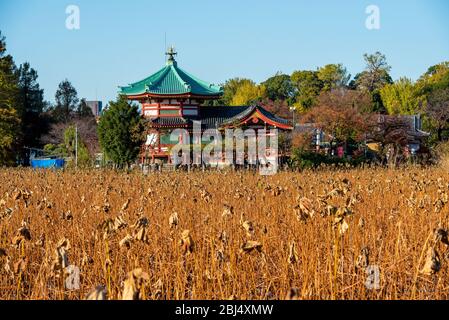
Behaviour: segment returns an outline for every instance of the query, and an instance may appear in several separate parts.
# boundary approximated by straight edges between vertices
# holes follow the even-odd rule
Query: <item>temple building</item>
[[[212,129],[224,130],[226,128],[252,128],[256,130],[263,128],[268,130],[274,128],[281,130],[292,130],[292,124],[288,120],[280,118],[264,109],[262,105],[242,106],[204,106],[205,102],[219,99],[223,94],[223,88],[217,85],[211,84],[201,80],[180,68],[175,58],[176,52],[171,47],[166,54],[168,57],[165,66],[157,72],[142,80],[120,88],[120,94],[125,95],[130,100],[140,102],[142,114],[145,118],[147,139],[141,150],[141,163],[146,164],[154,163],[158,161],[170,162],[170,148],[179,142],[170,140],[172,130],[180,128],[187,129],[191,134],[194,121],[201,121],[201,130]]]

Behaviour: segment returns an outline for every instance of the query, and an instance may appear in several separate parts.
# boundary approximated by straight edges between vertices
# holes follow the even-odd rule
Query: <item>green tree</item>
[[[87,104],[85,99],[83,97],[80,102],[76,111],[76,112],[79,117],[94,117],[92,110]]]
[[[275,101],[286,101],[290,104],[293,100],[295,92],[295,90],[291,80],[290,76],[279,72],[273,76],[269,78],[261,84],[266,87],[266,95],[270,100]]]
[[[446,121],[446,116],[449,114],[447,106],[444,100],[447,99],[447,95],[446,91],[449,87],[449,62],[443,62],[436,65],[429,67],[427,71],[419,78],[415,85],[416,91],[425,112],[423,116],[423,126],[424,130],[431,132],[431,137],[428,141],[429,145],[432,145],[444,141],[447,137],[449,125]]]
[[[416,89],[414,83],[410,79],[406,78],[401,78],[392,84],[387,84],[380,89],[380,93],[383,104],[389,114],[394,115],[401,115],[399,114],[411,115],[415,114],[419,111],[420,107],[423,103],[423,98],[417,95]]]
[[[420,77],[419,81],[422,81],[428,84],[441,84],[442,86],[447,85],[449,84],[448,78],[449,70],[449,61],[445,61],[436,65],[429,67],[426,73],[425,73]]]
[[[79,134],[80,133],[76,134],[77,131],[75,126],[71,125],[65,130],[64,135],[64,141],[65,149],[67,150],[67,154],[74,159],[77,157],[77,165],[80,167],[87,167],[90,165],[91,161],[88,150],[84,142],[81,138]]]
[[[259,101],[265,97],[266,89],[264,85],[257,85],[251,81],[250,82],[246,82],[241,85],[237,90],[231,101],[230,105],[247,105],[255,103]]]
[[[357,89],[365,90],[371,93],[377,90],[380,90],[384,85],[389,84],[393,82],[389,73],[392,67],[388,65],[385,55],[381,54],[379,51],[374,54],[369,55],[364,53],[364,59],[366,63],[366,67],[364,71],[356,76],[354,80],[356,85]]]
[[[318,79],[322,81],[323,86],[322,90],[326,91],[330,91],[334,89],[346,87],[348,83],[351,76],[352,75],[348,74],[346,68],[341,64],[328,64],[323,67],[319,68],[317,73]]]
[[[0,165],[13,165],[15,160],[14,153],[17,151],[19,144],[21,132],[20,127],[20,117],[22,110],[18,98],[19,91],[17,77],[16,67],[11,55],[6,55],[6,44],[5,40],[0,31]]]
[[[20,119],[15,109],[10,107],[6,107],[4,108],[0,108],[0,166],[7,165],[14,165],[14,152],[17,145],[17,137],[16,133],[20,131]]]
[[[389,74],[391,68],[388,64],[385,56],[379,52],[370,55],[366,54],[364,56],[366,67],[364,71],[356,75],[349,85],[349,88],[356,89],[370,93],[372,102],[371,111],[374,112],[384,112],[386,111],[381,98],[380,89],[385,85],[393,83],[391,76]]]
[[[56,104],[53,111],[53,115],[56,121],[67,122],[69,121],[72,114],[76,110],[79,100],[77,96],[77,91],[69,81],[66,79],[60,83],[56,92],[55,96]]]
[[[39,83],[37,81],[38,76],[37,71],[30,67],[29,63],[25,63],[20,66],[17,72],[19,92],[18,96],[22,111],[21,115],[22,127],[22,144],[27,147],[35,147],[39,145],[40,137],[48,131],[49,127],[49,123],[48,119],[44,114],[44,109],[46,105],[43,94],[43,89],[40,89]]]
[[[59,145],[53,144],[47,144],[45,145],[44,145],[43,149],[46,155],[52,156],[63,157],[68,157],[69,155],[67,150],[65,144],[57,144]]]
[[[125,97],[118,97],[117,101],[111,101],[107,110],[105,110],[98,125],[98,133],[100,145],[108,157],[119,167],[128,166],[135,161],[139,153],[141,145],[143,142],[143,126],[141,116],[138,110],[137,106],[129,104]]]
[[[291,78],[292,83],[295,87],[296,93],[296,101],[294,105],[297,110],[301,112],[304,112],[311,108],[316,102],[316,100],[320,93],[323,87],[322,81],[320,80],[316,71],[311,71],[305,70],[303,71],[296,71],[292,73]]]
[[[416,83],[416,89],[418,94],[426,96],[430,94],[434,91],[440,89],[449,88],[449,62],[442,62],[442,63],[429,67],[428,71],[421,76]]]
[[[0,97],[0,108],[11,108],[18,109],[17,98],[19,90],[18,85],[16,68],[15,64],[11,55],[6,55],[6,44],[5,40],[0,31]]]

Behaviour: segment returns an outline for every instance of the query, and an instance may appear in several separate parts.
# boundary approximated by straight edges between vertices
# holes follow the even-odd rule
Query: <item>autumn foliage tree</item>
[[[314,127],[326,132],[331,138],[331,142],[342,143],[346,144],[351,141],[357,142],[363,140],[368,127],[370,115],[362,111],[370,101],[369,97],[360,92],[346,89],[340,89],[321,94],[315,107],[312,108],[300,118],[302,123],[313,123]]]
[[[286,119],[292,119],[293,114],[291,113],[293,112],[290,108],[290,107],[286,101],[279,100],[275,101],[265,98],[267,99],[263,99],[260,103],[266,110],[279,117]]]

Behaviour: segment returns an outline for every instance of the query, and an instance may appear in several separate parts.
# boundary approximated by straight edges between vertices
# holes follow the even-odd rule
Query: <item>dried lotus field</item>
[[[282,172],[269,177],[247,172],[168,173],[145,176],[139,173],[119,173],[112,171],[34,171],[27,169],[0,169],[0,299],[430,299],[449,299],[449,244],[447,232],[449,221],[449,172],[437,168],[397,170],[368,168],[356,170],[341,170],[295,173]]]

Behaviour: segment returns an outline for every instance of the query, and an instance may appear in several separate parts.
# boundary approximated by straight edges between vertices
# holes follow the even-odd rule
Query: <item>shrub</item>
[[[367,161],[366,157],[362,154],[357,155],[356,157],[348,158],[341,158],[333,156],[330,156],[310,151],[306,151],[303,149],[294,149],[292,152],[292,156],[289,162],[290,167],[303,170],[304,169],[314,169],[320,167],[320,166],[337,165],[358,166]]]

